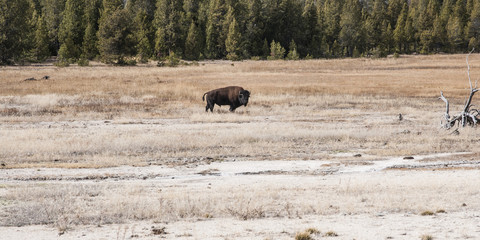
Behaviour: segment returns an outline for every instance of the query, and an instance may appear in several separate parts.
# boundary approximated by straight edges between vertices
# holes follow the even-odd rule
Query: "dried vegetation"
[[[252,160],[331,160],[333,164],[362,164],[366,158],[370,160],[388,156],[406,156],[444,152],[476,152],[480,147],[478,130],[461,131],[459,135],[450,134],[439,127],[444,105],[437,98],[441,89],[447,89],[451,106],[461,106],[466,91],[464,55],[438,55],[434,56],[408,56],[397,58],[293,61],[239,62],[233,65],[223,62],[206,62],[196,66],[173,68],[159,68],[151,66],[125,67],[104,66],[56,68],[52,66],[0,67],[0,168],[11,169],[51,167],[60,168],[92,168],[161,165],[177,167],[190,167],[215,161]],[[317,179],[311,176],[291,178],[281,176],[261,186],[244,184],[188,186],[158,185],[126,182],[34,183],[9,182],[0,187],[1,225],[53,224],[62,232],[74,225],[92,223],[105,224],[139,220],[174,221],[184,218],[232,217],[242,219],[273,217],[295,218],[313,214],[410,213],[417,214],[426,208],[456,211],[458,201],[473,203],[479,193],[474,182],[475,174],[469,174],[463,181],[457,173],[454,180],[441,178],[450,174],[431,175],[417,183],[419,175],[388,170],[387,176],[340,178]],[[228,108],[216,108],[214,113],[205,113],[201,95],[208,90],[227,85],[240,85],[252,92],[249,106],[228,114]],[[472,77],[479,76],[480,64],[475,54],[470,59]],[[46,75],[51,77],[40,81],[22,81],[31,77],[39,78]],[[468,207],[479,210],[480,206],[474,204]],[[431,196],[440,196],[433,201]]]

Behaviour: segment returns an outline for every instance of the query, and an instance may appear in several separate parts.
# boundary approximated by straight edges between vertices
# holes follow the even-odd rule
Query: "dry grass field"
[[[441,90],[451,102],[451,115],[459,112],[469,91],[465,55],[437,55],[433,56],[403,56],[399,58],[287,61],[201,62],[197,65],[163,68],[147,65],[131,67],[115,67],[94,63],[89,67],[58,68],[48,64],[42,66],[0,67],[0,235],[18,239],[80,238],[85,239],[292,239],[305,235],[313,239],[327,238],[344,239],[419,239],[430,236],[439,239],[480,238],[480,131],[474,128],[459,129],[459,135],[439,127],[445,106],[438,98]],[[236,84],[251,91],[250,103],[230,114],[227,107],[215,107],[214,113],[205,113],[205,103],[201,99],[204,91]],[[470,58],[472,80],[480,79],[480,55],[474,53]],[[40,80],[23,81],[32,77]]]

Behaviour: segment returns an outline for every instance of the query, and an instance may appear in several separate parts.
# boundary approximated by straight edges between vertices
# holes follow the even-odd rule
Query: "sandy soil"
[[[463,212],[441,214],[434,216],[422,216],[410,214],[367,215],[369,214],[349,215],[313,216],[300,219],[260,219],[243,221],[235,219],[214,219],[202,221],[182,221],[166,224],[162,224],[147,222],[137,222],[125,224],[117,224],[105,226],[87,226],[73,229],[60,236],[56,230],[46,226],[12,227],[8,228],[0,227],[3,239],[95,239],[99,240],[104,239],[200,239],[294,239],[295,235],[313,227],[319,230],[320,234],[312,235],[313,239],[419,239],[424,235],[436,236],[434,239],[478,239],[480,235],[480,212],[461,211]],[[327,237],[322,235],[332,230],[339,236],[335,237]]]

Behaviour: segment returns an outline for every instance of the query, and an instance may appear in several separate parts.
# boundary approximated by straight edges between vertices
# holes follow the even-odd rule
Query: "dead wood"
[[[469,82],[470,90],[469,96],[467,100],[464,105],[463,111],[458,115],[451,117],[449,114],[449,103],[448,99],[444,96],[442,90],[439,98],[445,102],[446,106],[444,117],[441,124],[443,128],[448,129],[454,126],[458,123],[458,125],[464,127],[468,125],[474,127],[480,119],[479,118],[479,111],[476,109],[472,109],[472,101],[474,94],[478,91],[477,86],[477,81],[475,81],[475,86],[473,86],[470,75],[470,68],[469,64],[468,59],[470,55],[474,50],[474,49],[468,54],[466,58],[467,68],[467,73]]]

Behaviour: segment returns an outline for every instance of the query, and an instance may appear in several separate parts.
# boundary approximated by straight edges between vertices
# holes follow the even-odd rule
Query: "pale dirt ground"
[[[445,107],[437,97],[441,89],[452,100],[452,115],[460,108],[466,91],[464,55],[439,55],[376,60],[355,59],[301,62],[251,62],[212,64],[174,69],[158,68],[117,68],[97,66],[91,68],[15,67],[1,69],[0,82],[0,231],[0,239],[294,239],[296,234],[312,228],[321,232],[310,236],[314,239],[419,239],[427,235],[437,239],[480,239],[480,133],[478,129],[459,129],[459,136],[438,127]],[[207,115],[199,96],[211,87],[235,84],[250,86],[252,97],[248,107],[242,107],[232,114],[223,107]],[[26,77],[48,75],[52,77],[51,81],[23,82]],[[328,231],[336,233],[336,237],[325,236]],[[476,60],[474,70],[480,69],[480,63]]]
[[[50,225],[37,225],[18,227],[0,227],[3,239],[216,239],[294,239],[296,234],[310,228],[318,229],[321,233],[312,235],[313,239],[419,239],[424,235],[433,236],[437,239],[480,239],[480,170],[387,170],[396,166],[429,167],[441,164],[479,165],[470,161],[464,162],[458,159],[471,158],[469,153],[453,154],[436,154],[425,156],[414,156],[413,160],[406,160],[398,157],[380,160],[372,160],[368,168],[363,165],[339,165],[332,167],[329,160],[291,161],[239,161],[219,162],[191,167],[169,167],[163,166],[133,167],[127,166],[96,169],[17,169],[3,170],[0,175],[3,184],[21,186],[35,178],[44,179],[36,183],[55,186],[60,184],[117,186],[121,189],[148,188],[152,199],[160,192],[170,192],[176,199],[201,197],[215,201],[218,193],[245,196],[265,207],[283,197],[275,195],[287,194],[293,211],[290,216],[271,216],[244,220],[237,217],[189,218],[172,221],[128,221],[121,224],[73,225],[60,235],[58,229]],[[446,211],[429,216],[420,216],[421,211],[429,210],[435,212],[441,209]],[[319,208],[317,213],[304,214],[305,208]],[[326,237],[322,234],[331,231],[335,232],[338,237]],[[98,180],[96,176],[104,176],[107,171],[111,178]],[[158,229],[162,232],[155,234]]]
[[[1,227],[2,239],[90,239],[94,240],[125,239],[243,239],[294,239],[295,234],[309,228],[314,227],[325,232],[334,230],[339,236],[335,237],[323,237],[322,234],[314,235],[312,239],[419,239],[424,235],[436,236],[434,239],[476,239],[480,238],[479,227],[480,217],[479,212],[462,212],[438,215],[433,217],[404,214],[389,214],[385,216],[379,216],[366,214],[350,215],[308,216],[301,219],[285,219],[281,218],[249,220],[245,221],[234,219],[215,219],[199,221],[193,220],[182,221],[166,224],[157,224],[149,222],[138,222],[123,224],[116,224],[105,226],[84,226],[69,231],[59,236],[57,231],[47,226],[12,227],[8,228]],[[156,235],[152,233],[152,229],[165,228],[166,234]]]

